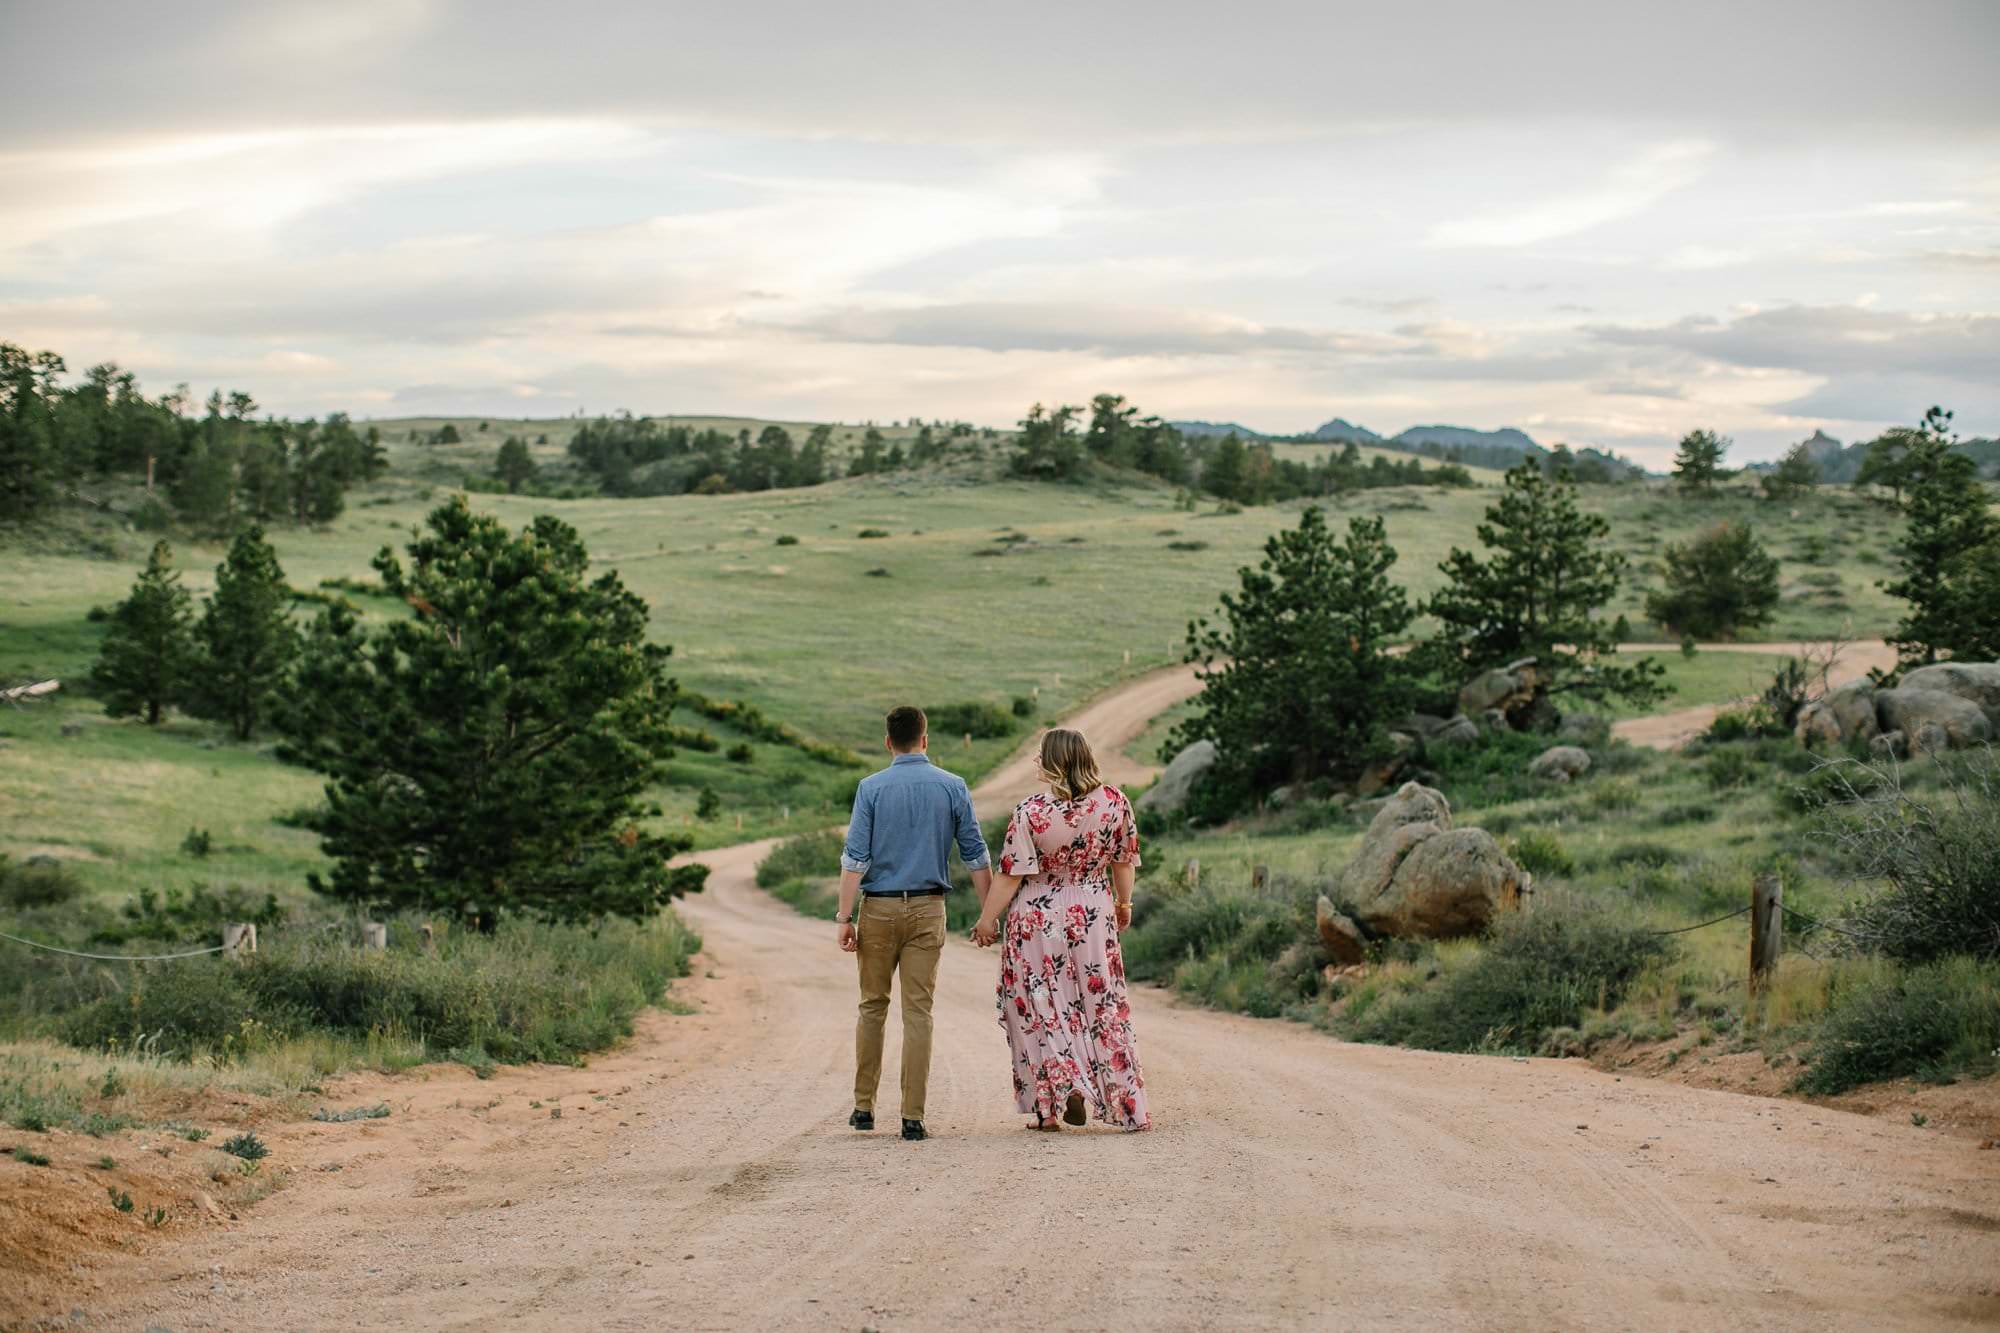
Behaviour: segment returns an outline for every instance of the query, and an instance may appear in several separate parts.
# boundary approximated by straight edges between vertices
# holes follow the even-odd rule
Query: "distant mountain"
[[[1269,438],[1262,433],[1235,423],[1218,423],[1203,421],[1183,421],[1167,422],[1170,426],[1189,436],[1208,436],[1219,437],[1234,434],[1241,439],[1249,440]]]
[[[1304,438],[1315,441],[1353,442],[1359,444],[1380,444],[1383,438],[1371,430],[1337,417],[1321,425]]]
[[[1547,452],[1525,433],[1512,427],[1489,431],[1444,425],[1413,426],[1397,434],[1389,443],[1404,446],[1414,451],[1429,452],[1430,448],[1478,450],[1489,456],[1507,455],[1509,467],[1526,457],[1542,457]]]
[[[1831,484],[1849,484],[1857,478],[1871,441],[1859,441],[1847,446],[1819,429],[1801,443],[1819,468],[1821,482]],[[2000,479],[2000,439],[1972,438],[1959,441],[1953,446],[1972,458],[1982,477]],[[1746,464],[1742,469],[1745,473],[1758,474],[1774,471],[1779,460]]]

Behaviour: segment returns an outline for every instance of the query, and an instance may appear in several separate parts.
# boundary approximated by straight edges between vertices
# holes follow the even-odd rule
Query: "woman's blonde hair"
[[[1088,743],[1080,732],[1064,729],[1051,729],[1044,734],[1040,750],[1039,761],[1043,776],[1047,779],[1056,798],[1065,801],[1077,800],[1097,789],[1102,783],[1097,764]]]

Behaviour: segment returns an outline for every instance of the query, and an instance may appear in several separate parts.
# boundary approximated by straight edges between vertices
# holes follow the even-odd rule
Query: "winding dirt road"
[[[330,1102],[390,1099],[391,1119],[280,1131],[273,1159],[296,1163],[294,1182],[237,1226],[108,1267],[88,1303],[93,1326],[198,1328],[1045,1329],[1370,1327],[1771,1329],[1991,1327],[2000,1317],[2000,1157],[1964,1139],[1815,1106],[1611,1076],[1576,1062],[1457,1056],[1345,1045],[1299,1026],[1188,1009],[1147,988],[1133,997],[1158,1128],[1147,1134],[1024,1132],[1011,1107],[1003,1041],[992,1017],[993,956],[954,942],[941,975],[928,1143],[846,1129],[855,980],[827,925],[800,917],[753,887],[761,843],[710,854],[710,886],[683,909],[705,938],[704,968],[678,992],[698,1013],[647,1016],[635,1041],[581,1071],[508,1068],[484,1083],[450,1070],[414,1079],[354,1078],[328,1089]],[[1160,672],[1081,715],[1103,752],[1119,750],[1173,691]],[[982,809],[1007,805],[1027,783],[1011,765],[976,793]]]

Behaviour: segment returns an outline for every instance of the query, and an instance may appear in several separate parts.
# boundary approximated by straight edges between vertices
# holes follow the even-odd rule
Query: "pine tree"
[[[1250,483],[1249,475],[1250,465],[1249,453],[1235,434],[1231,433],[1218,444],[1201,471],[1200,486],[1211,494],[1226,500],[1243,500]]]
[[[1723,476],[1722,461],[1730,446],[1731,441],[1709,430],[1696,429],[1682,438],[1674,462],[1674,474],[1683,493],[1691,495],[1711,493],[1717,481]]]
[[[495,475],[506,486],[509,493],[518,493],[521,487],[536,476],[539,468],[522,437],[509,435],[503,442],[496,455]]]
[[[1607,622],[1598,612],[1616,597],[1625,566],[1624,556],[1609,548],[1607,520],[1579,509],[1577,484],[1568,475],[1546,477],[1535,459],[1528,457],[1506,474],[1504,491],[1476,531],[1488,553],[1485,559],[1455,547],[1440,567],[1448,582],[1425,607],[1441,624],[1439,634],[1425,645],[1418,659],[1453,689],[1468,676],[1525,658],[1537,659],[1542,695],[1571,691],[1595,698],[1611,695],[1641,704],[1661,697],[1663,668],[1649,658],[1625,668],[1603,661],[1627,631],[1622,618]]]
[[[250,739],[291,670],[298,648],[298,634],[289,616],[289,589],[275,553],[260,528],[252,526],[236,537],[224,562],[216,568],[216,590],[205,602],[196,633],[197,650],[190,681],[189,708],[196,715],[227,723],[239,739]]]
[[[2000,530],[1989,510],[1990,501],[1970,456],[1955,448],[1950,429],[1952,414],[1933,406],[1920,429],[1908,437],[1902,468],[1907,528],[1903,546],[1903,577],[1882,585],[1886,592],[1910,602],[1909,612],[1888,639],[1907,665],[1935,663],[1941,653],[1957,654],[1987,639],[1986,628],[2000,613],[1982,590],[1993,584],[1967,569],[1966,557],[1995,543]]]
[[[287,756],[327,774],[328,809],[318,824],[335,870],[314,888],[347,902],[458,913],[486,925],[508,911],[568,922],[618,914],[640,919],[703,882],[703,868],[666,866],[691,840],[641,831],[648,790],[665,779],[676,687],[665,671],[669,650],[648,641],[646,604],[610,573],[590,580],[588,552],[573,528],[544,515],[517,534],[457,501],[433,511],[402,562],[386,548],[374,562],[385,586],[411,608],[410,618],[367,632],[345,604],[331,607],[315,622],[282,720]]]
[[[1344,542],[1331,533],[1320,508],[1304,510],[1297,528],[1271,536],[1257,569],[1242,568],[1238,592],[1222,595],[1220,624],[1201,619],[1188,626],[1188,660],[1202,663],[1204,686],[1195,714],[1176,731],[1178,744],[1209,739],[1218,745],[1218,767],[1210,788],[1219,807],[1235,807],[1278,782],[1352,777],[1385,750],[1385,721],[1406,711],[1412,694],[1408,675],[1386,652],[1414,617],[1405,592],[1388,577],[1396,558],[1380,517],[1353,517]]]
[[[1671,632],[1706,639],[1733,637],[1737,632],[1769,623],[1780,600],[1779,562],[1766,551],[1747,524],[1723,523],[1685,543],[1669,543],[1663,553],[1665,588],[1646,597],[1646,615]]]
[[[147,725],[158,725],[167,706],[181,698],[193,650],[191,598],[172,566],[170,546],[158,541],[126,600],[117,607],[91,676],[94,685],[104,699],[106,713],[114,717],[143,715]]]
[[[1049,480],[1069,480],[1081,472],[1086,456],[1081,440],[1073,426],[1080,410],[1073,406],[1060,406],[1051,410],[1038,403],[1020,423],[1011,468],[1018,475]]]
[[[1820,481],[1820,468],[1807,451],[1804,443],[1793,445],[1775,469],[1762,477],[1760,484],[1767,499],[1776,502],[1792,499],[1818,485]]]

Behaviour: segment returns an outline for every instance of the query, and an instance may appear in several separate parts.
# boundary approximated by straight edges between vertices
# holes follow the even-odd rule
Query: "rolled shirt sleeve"
[[[960,856],[968,870],[979,870],[990,865],[990,855],[979,826],[966,784],[961,780],[956,783],[953,792],[954,831]]]
[[[873,806],[872,793],[866,783],[857,789],[841,858],[841,869],[846,872],[865,874],[872,860],[872,840]]]

